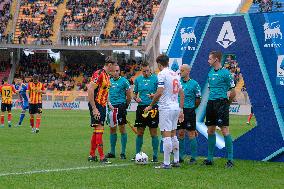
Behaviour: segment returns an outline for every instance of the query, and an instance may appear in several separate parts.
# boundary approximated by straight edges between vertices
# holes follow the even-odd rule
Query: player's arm
[[[156,92],[153,97],[151,104],[148,106],[152,107],[158,102],[163,93],[164,89],[164,87],[158,87]]]
[[[46,92],[46,90],[43,84],[42,85],[41,90],[39,91],[41,94],[45,94]]]
[[[29,82],[27,88],[26,93],[27,97],[30,97],[30,93],[31,87]]]
[[[14,86],[12,86],[12,91],[14,94],[18,94],[19,92],[19,90],[16,90]]]
[[[98,86],[97,84],[92,81],[89,83],[89,85],[87,90],[88,94],[88,98],[89,102],[93,109],[93,110],[97,110],[97,108],[95,102],[94,92],[95,90]]]
[[[179,117],[178,118],[179,122],[183,122],[184,120],[184,115],[183,111],[184,105],[184,92],[181,86],[179,89],[180,102],[179,103],[180,110]]]
[[[126,92],[126,107],[128,108],[131,102],[131,89],[129,88]]]
[[[227,79],[227,83],[229,87],[229,103],[231,104],[235,97],[236,96],[235,85],[232,75],[229,73]]]
[[[134,99],[137,103],[141,102],[141,100],[138,96],[138,90],[139,92],[138,88],[138,84],[137,77],[134,82],[134,86],[133,95],[134,93],[133,101]]]
[[[196,84],[195,93],[195,108],[198,108],[199,104],[200,106],[201,100],[201,89],[198,83]]]
[[[235,88],[231,88],[230,90],[229,97],[229,103],[231,104],[234,99],[236,95],[236,93]]]
[[[164,84],[166,77],[164,74],[159,73],[157,79],[158,79],[157,90],[153,97],[151,104],[147,107],[150,110],[152,107],[153,106],[158,102],[164,91]]]
[[[128,109],[130,102],[131,104],[131,88],[130,83],[126,80],[125,84],[126,94],[126,106]]]

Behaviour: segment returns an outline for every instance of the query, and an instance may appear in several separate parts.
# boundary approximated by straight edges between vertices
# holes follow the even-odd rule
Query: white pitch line
[[[128,163],[130,164],[121,164],[103,165],[94,166],[80,167],[68,168],[56,169],[38,170],[22,172],[6,173],[0,173],[0,177],[15,175],[28,175],[40,173],[60,172],[67,171],[79,170],[94,169],[99,168],[116,167],[121,167],[133,165],[133,164]]]

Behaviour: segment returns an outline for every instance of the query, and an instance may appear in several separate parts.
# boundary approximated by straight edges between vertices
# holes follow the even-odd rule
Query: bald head
[[[184,64],[182,65],[181,65],[180,69],[180,73],[181,77],[187,79],[187,76],[188,78],[191,70],[191,68],[188,64]]]

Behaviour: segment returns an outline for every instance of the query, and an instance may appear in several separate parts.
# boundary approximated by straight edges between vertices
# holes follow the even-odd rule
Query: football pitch
[[[89,151],[92,128],[89,127],[89,115],[88,111],[84,111],[44,110],[43,114],[42,123],[39,134],[31,133],[28,116],[26,118],[22,127],[4,128],[0,129],[0,188],[116,188],[198,188],[283,188],[284,184],[284,164],[282,163],[236,160],[234,169],[224,169],[226,159],[216,159],[214,166],[208,167],[202,166],[203,157],[199,157],[198,164],[192,165],[185,163],[179,168],[168,170],[158,170],[153,168],[154,165],[150,163],[143,166],[136,165],[129,160],[134,156],[135,148],[135,135],[129,127],[128,129],[127,160],[111,159],[112,165],[103,165],[97,162],[88,162],[87,159]],[[231,125],[230,127],[233,137],[236,138],[253,127],[246,125],[247,116],[231,116],[230,119]],[[151,142],[148,130],[144,138],[143,150],[150,158],[152,157]],[[104,150],[106,154],[109,150],[109,129],[106,125],[104,139]],[[19,118],[20,111],[13,110],[13,124],[15,125]],[[119,157],[120,149],[120,136],[118,133],[118,139],[116,151],[116,156]],[[134,123],[134,113],[129,113],[128,118],[130,122]],[[162,154],[159,154],[159,160],[162,161]],[[255,119],[251,124],[255,125]]]

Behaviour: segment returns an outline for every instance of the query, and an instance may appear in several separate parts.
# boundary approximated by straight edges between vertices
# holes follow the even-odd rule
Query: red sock
[[[1,125],[4,125],[4,115],[1,115]]]
[[[41,118],[37,118],[36,121],[36,128],[39,129],[41,121]]]
[[[104,159],[103,144],[103,136],[102,138],[103,134],[103,130],[96,130],[96,142],[98,150],[100,156],[100,160]]]
[[[253,115],[253,114],[250,114],[248,118],[248,119],[249,124],[251,119]]]
[[[90,155],[90,156],[94,157],[95,156],[96,146],[96,134],[94,131],[91,139]]]
[[[8,113],[8,122],[10,122],[12,118],[12,113]]]
[[[34,127],[34,118],[32,117],[30,117],[30,124],[33,129]]]

